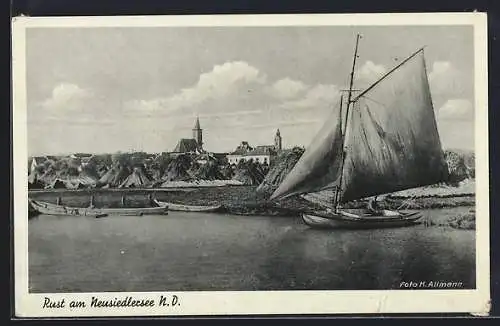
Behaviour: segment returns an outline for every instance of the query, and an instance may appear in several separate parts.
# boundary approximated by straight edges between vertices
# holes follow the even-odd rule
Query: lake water
[[[61,217],[41,215],[29,221],[29,284],[31,292],[92,292],[115,291],[248,290],[320,289],[325,290],[348,289],[400,289],[400,281],[454,281],[463,283],[463,288],[475,288],[475,232],[444,227],[426,227],[422,225],[403,228],[368,230],[315,230],[304,225],[299,218],[248,216],[170,212],[169,215],[134,217],[111,216],[99,219],[83,217]],[[465,211],[467,207],[452,209],[430,210],[425,213],[440,217]]]

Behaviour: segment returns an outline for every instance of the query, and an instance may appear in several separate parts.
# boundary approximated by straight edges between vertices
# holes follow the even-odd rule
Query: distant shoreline
[[[300,197],[293,197],[277,202],[268,202],[268,194],[259,193],[256,186],[234,185],[201,187],[158,188],[112,188],[76,189],[72,190],[62,189],[29,190],[28,195],[34,199],[56,202],[59,196],[67,206],[85,207],[90,201],[90,196],[95,195],[96,204],[109,205],[119,205],[123,193],[135,206],[147,205],[147,197],[152,194],[154,198],[164,201],[187,205],[224,205],[230,212],[254,215],[269,213],[272,211],[271,215],[280,215],[289,213],[293,211],[302,211],[314,209],[318,209],[319,205]],[[458,194],[431,195],[425,194],[419,197],[411,197],[389,196],[382,203],[389,209],[395,209],[403,204],[410,209],[426,209],[475,205],[475,194],[458,193]],[[365,199],[360,201],[350,202],[345,205],[346,208],[357,208],[365,205]]]
[[[235,188],[246,188],[252,186],[244,185],[226,185],[222,186],[196,186],[176,187],[154,188],[94,188],[72,189],[67,189],[63,188],[57,189],[29,189],[27,194],[34,194],[41,193],[39,194],[62,193],[97,193],[102,192],[104,193],[109,192],[128,193],[151,192],[176,192],[183,191],[188,192],[203,189],[212,189]],[[413,198],[417,199],[434,198],[449,198],[470,197],[474,197],[475,193],[461,193],[455,194],[435,195],[431,194],[425,195],[420,195]],[[394,199],[402,199],[402,200],[410,198],[410,197],[402,195],[388,195],[389,198]]]
[[[88,207],[90,203],[90,198],[94,196],[94,204],[98,207],[123,207],[122,203],[125,199],[127,207],[144,207],[151,206],[148,199],[150,195],[159,200],[171,203],[187,205],[221,205],[219,213],[249,216],[296,217],[304,213],[324,209],[319,205],[298,196],[289,198],[276,202],[268,202],[268,195],[258,192],[256,186],[240,186],[230,185],[216,187],[143,188],[77,189],[78,190],[58,189],[31,190],[27,193],[32,199],[56,203],[59,197],[63,205],[78,207]],[[448,221],[432,220],[425,220],[424,225],[450,226],[455,228],[471,230],[475,228],[475,195],[460,193],[441,196],[425,195],[421,197],[388,197],[380,203],[384,208],[396,210],[417,210],[440,209],[463,207],[469,207],[468,212],[458,214]],[[345,208],[359,208],[366,207],[366,200],[345,203]]]
[[[191,191],[199,189],[210,189],[233,188],[244,188],[250,186],[246,185],[227,184],[225,185],[219,185],[193,186],[170,187],[154,188],[146,188],[148,187],[140,188],[86,188],[74,189],[60,188],[38,189],[29,189],[27,193],[62,193],[66,192],[73,193],[78,192],[85,193],[108,192],[166,192],[187,191]]]

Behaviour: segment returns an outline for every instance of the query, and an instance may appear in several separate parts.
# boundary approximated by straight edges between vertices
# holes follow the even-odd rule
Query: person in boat
[[[89,208],[93,209],[95,208],[94,201],[94,197],[92,194],[90,198]]]
[[[377,200],[377,196],[370,198],[367,205],[367,208],[370,213],[376,215],[380,215],[384,212],[383,211],[379,206]]]
[[[153,207],[157,207],[159,206],[153,198],[152,194],[148,194],[148,201],[150,206]]]

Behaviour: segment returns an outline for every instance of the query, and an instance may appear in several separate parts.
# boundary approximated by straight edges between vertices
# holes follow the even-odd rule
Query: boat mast
[[[339,184],[335,196],[335,211],[338,211],[339,201],[339,196],[341,192],[342,186],[344,168],[345,154],[346,150],[345,149],[345,139],[347,128],[348,118],[349,114],[349,110],[352,103],[352,97],[354,77],[355,67],[357,58],[358,46],[360,37],[360,34],[357,34],[354,55],[350,77],[347,105],[345,117],[344,130],[342,130],[342,143],[341,164]]]
[[[340,111],[339,114],[340,120],[342,118],[343,110],[342,112],[343,106],[343,95],[344,97],[343,91],[345,90],[341,90],[340,104],[339,111]],[[333,207],[336,207],[337,205],[337,201],[339,190],[339,189],[337,186],[335,189],[335,194],[333,200]],[[341,120],[340,127],[340,134],[343,135],[343,131],[342,120]]]
[[[340,117],[342,117],[343,100],[343,94],[341,94],[340,101]],[[340,126],[340,131],[341,135],[343,133],[342,124]]]

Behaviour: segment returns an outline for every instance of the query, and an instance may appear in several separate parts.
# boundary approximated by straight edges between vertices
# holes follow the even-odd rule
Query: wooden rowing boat
[[[101,217],[112,215],[117,215],[138,216],[156,214],[168,214],[168,207],[165,205],[159,205],[159,207],[129,208],[94,208],[90,207],[86,208],[73,207],[65,206],[29,199],[29,201],[33,208],[41,214],[56,215],[86,216]]]
[[[205,206],[197,205],[187,205],[171,203],[164,202],[156,200],[153,201],[160,206],[168,206],[168,209],[172,211],[194,212],[214,212],[220,210],[222,207],[222,205]]]
[[[312,214],[302,214],[303,222],[307,225],[314,228],[321,228],[346,229],[353,228],[357,229],[361,228],[400,227],[414,225],[422,218],[422,214],[418,211],[412,212],[400,212],[385,210],[380,215],[364,214],[360,215],[356,214],[352,214],[345,211],[331,212],[315,212]]]
[[[81,216],[98,217],[102,217],[107,216],[107,214],[90,208],[79,208],[57,205],[40,201],[29,199],[29,202],[32,208],[41,214],[54,215],[69,216],[67,215],[74,216]]]

